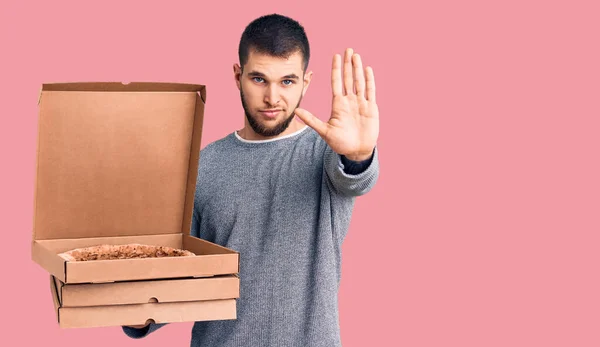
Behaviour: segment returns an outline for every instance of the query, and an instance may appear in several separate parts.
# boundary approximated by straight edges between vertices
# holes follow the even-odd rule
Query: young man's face
[[[263,137],[274,137],[285,131],[294,117],[294,109],[299,106],[301,100],[309,85],[312,72],[304,74],[303,69],[303,60],[300,51],[291,55],[286,59],[274,57],[264,54],[257,53],[251,50],[246,63],[242,70],[237,63],[234,67],[234,71],[238,88],[240,93],[247,121],[254,132]]]

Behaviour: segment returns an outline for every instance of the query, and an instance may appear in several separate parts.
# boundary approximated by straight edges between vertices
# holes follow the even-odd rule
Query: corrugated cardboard
[[[205,99],[205,87],[200,85],[161,83],[137,83],[125,84],[117,83],[80,83],[44,84],[39,99],[38,141],[34,206],[32,259],[64,283],[93,283],[187,277],[200,277],[239,273],[239,253],[189,235],[195,191]],[[184,257],[72,262],[65,262],[58,254],[71,249],[102,244],[121,244],[140,243],[181,248],[196,253],[195,257]]]
[[[176,279],[137,281],[97,284],[65,284],[53,276],[61,307],[74,307],[155,303],[198,301],[239,298],[239,278],[235,275],[224,275],[207,278]]]
[[[230,299],[181,302],[153,303],[104,306],[64,307],[59,297],[55,278],[50,275],[50,282],[57,319],[61,328],[84,328],[114,326],[128,326],[145,324],[150,321],[157,323],[169,323],[195,321],[236,319],[236,299]]]

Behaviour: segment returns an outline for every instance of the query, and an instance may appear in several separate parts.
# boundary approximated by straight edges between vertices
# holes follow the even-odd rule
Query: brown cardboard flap
[[[154,303],[134,305],[101,306],[89,307],[60,308],[60,328],[74,328],[141,325],[150,320],[159,323],[192,322],[199,321],[236,319],[236,299],[167,303]]]
[[[194,136],[191,141],[191,146],[188,165],[189,167],[187,181],[187,189],[184,208],[185,208],[182,223],[182,234],[190,234],[194,203],[194,200],[199,162],[200,147],[201,136]],[[193,130],[193,134],[201,134],[203,129],[203,124],[204,104],[200,98],[196,98],[195,111]]]
[[[55,278],[51,275],[50,276],[50,288],[53,300],[54,307],[57,320],[58,321],[60,322],[60,317],[59,313],[60,307],[60,303],[58,295],[57,286],[55,282]]]
[[[187,235],[183,235],[183,247],[197,254],[234,254],[238,252],[216,244],[207,241],[199,238]]]
[[[55,276],[63,281],[66,279],[65,272],[66,269],[65,264],[66,261],[60,257],[58,257],[56,253],[48,249],[38,242],[33,240],[31,249],[32,255],[32,260],[37,263],[43,268],[51,274]]]
[[[63,300],[62,292],[63,288],[63,282],[62,282],[57,278],[53,276],[51,276],[53,279],[56,287],[57,297],[58,295],[58,300],[60,304],[60,306],[62,306]]]
[[[157,303],[211,300],[239,298],[239,278],[234,275],[225,275],[206,278],[178,279],[136,281],[96,284],[65,284],[57,280],[58,294],[62,307],[102,306],[111,305]]]
[[[117,83],[44,84],[40,105],[37,166],[33,236],[34,240],[183,233],[189,232],[195,187],[204,105],[197,93],[200,85],[137,83],[125,85]]]

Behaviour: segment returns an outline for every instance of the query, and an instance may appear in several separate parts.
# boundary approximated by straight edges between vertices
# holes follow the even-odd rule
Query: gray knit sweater
[[[240,297],[237,302],[237,320],[195,322],[192,332],[191,347],[341,347],[338,307],[338,293],[341,269],[341,248],[348,229],[355,197],[366,193],[375,185],[379,172],[377,148],[359,174],[348,174],[347,161],[332,150],[313,129],[306,127],[293,134],[270,141],[246,141],[233,133],[201,150],[191,234],[240,252]],[[123,328],[126,334],[133,338],[142,338],[164,325],[152,324],[144,329]]]

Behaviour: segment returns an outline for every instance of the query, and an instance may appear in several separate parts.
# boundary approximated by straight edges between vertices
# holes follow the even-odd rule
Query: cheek
[[[242,85],[242,89],[247,103],[254,103],[261,100],[262,98],[262,90],[255,85],[251,83],[243,83]]]
[[[288,107],[292,107],[296,106],[296,105],[300,99],[302,91],[302,88],[288,88],[290,89],[282,93],[282,97]]]

